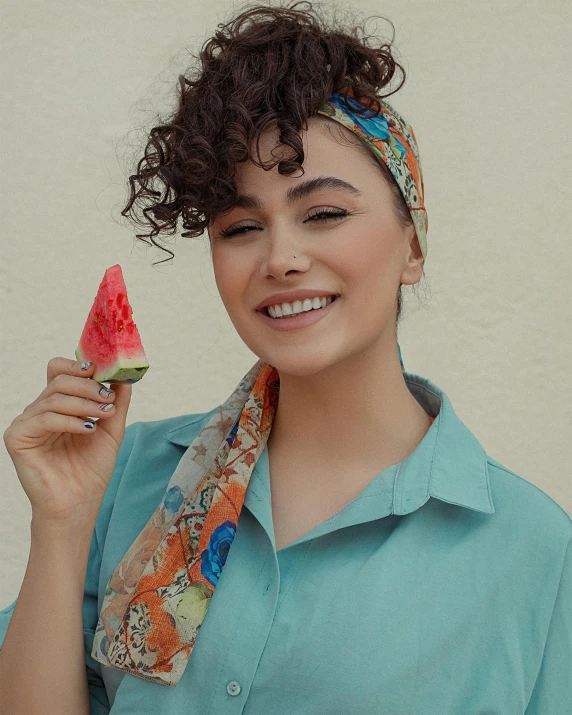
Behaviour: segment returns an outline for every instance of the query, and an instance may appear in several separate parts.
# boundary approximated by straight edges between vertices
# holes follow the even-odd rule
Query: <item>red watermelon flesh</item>
[[[80,362],[91,360],[95,366],[92,379],[98,382],[135,383],[141,379],[149,367],[143,348],[138,330],[132,319],[132,309],[128,301],[127,292],[120,264],[116,264],[106,270],[83,330],[75,355]]]

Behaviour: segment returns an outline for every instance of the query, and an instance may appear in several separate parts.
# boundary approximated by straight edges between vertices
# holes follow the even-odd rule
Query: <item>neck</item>
[[[268,451],[291,455],[297,459],[309,459],[314,463],[352,467],[386,463],[390,465],[402,461],[414,450],[430,427],[430,418],[408,389],[402,373],[396,340],[391,340],[384,348],[380,346],[353,356],[313,375],[301,377],[280,373],[280,392],[277,410],[268,442]]]

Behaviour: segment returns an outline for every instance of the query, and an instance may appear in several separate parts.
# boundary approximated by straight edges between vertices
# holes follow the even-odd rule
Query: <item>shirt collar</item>
[[[475,436],[456,414],[445,392],[427,378],[411,373],[403,372],[404,379],[411,393],[430,416],[434,416],[435,420],[415,450],[398,466],[393,494],[392,512],[401,515],[410,513],[421,507],[430,497],[491,515],[495,511],[491,494],[487,454]],[[214,410],[185,420],[183,424],[164,433],[165,438],[172,443],[187,447],[191,444],[198,431],[196,423],[210,418]]]
[[[404,372],[404,378],[409,390],[430,416],[435,416],[435,420],[416,449],[399,466],[394,497],[394,514],[406,514],[420,507],[430,497],[478,511],[490,514],[495,512],[491,494],[487,454],[476,437],[456,414],[445,392],[430,380],[415,374]]]

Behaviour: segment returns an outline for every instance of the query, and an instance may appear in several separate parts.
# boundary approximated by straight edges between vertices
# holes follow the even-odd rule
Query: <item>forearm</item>
[[[84,650],[82,608],[87,562],[93,529],[85,528],[89,521],[73,526],[36,523],[31,519],[31,548],[25,575],[0,654],[0,715],[89,715],[89,698]]]

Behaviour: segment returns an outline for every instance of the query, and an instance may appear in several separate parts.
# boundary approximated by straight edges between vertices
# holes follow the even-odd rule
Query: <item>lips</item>
[[[323,298],[326,303],[327,304],[318,308],[311,307],[309,311],[305,310],[298,311],[294,314],[283,313],[284,316],[278,316],[277,320],[285,316],[289,316],[284,319],[291,319],[296,316],[306,312],[310,312],[314,310],[318,310],[322,309],[328,305],[335,300],[337,296],[333,295],[328,296],[324,296]],[[273,316],[270,309],[278,304],[271,304],[263,307],[262,310],[263,312],[271,317],[276,318],[276,316]],[[292,307],[295,302],[304,303],[304,301],[291,301],[287,303]],[[278,305],[282,305],[279,302]]]
[[[302,302],[306,299],[312,299],[316,297],[333,297],[339,295],[328,290],[318,288],[316,289],[302,289],[281,293],[273,294],[256,306],[255,310],[259,311],[264,308],[285,302],[292,303],[298,300]]]
[[[267,314],[266,309],[262,308],[257,311],[266,324],[278,331],[289,331],[302,329],[312,325],[325,318],[340,301],[336,295],[331,302],[323,308],[304,311],[298,314],[294,317],[282,318],[273,318]]]

